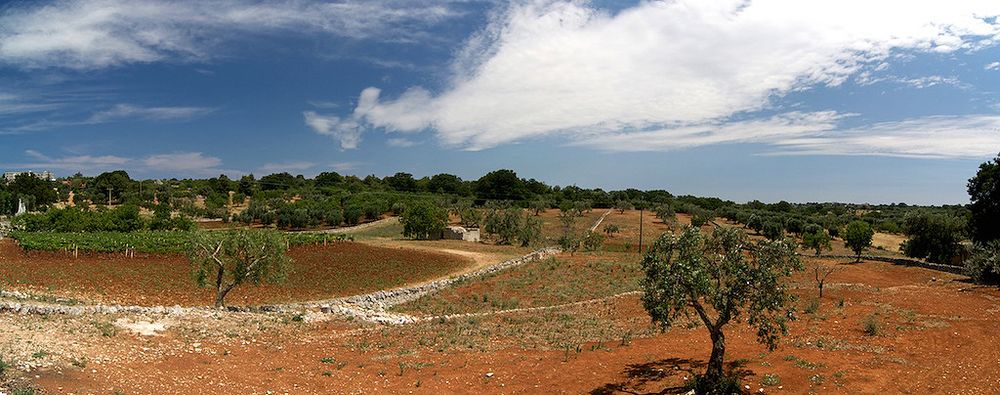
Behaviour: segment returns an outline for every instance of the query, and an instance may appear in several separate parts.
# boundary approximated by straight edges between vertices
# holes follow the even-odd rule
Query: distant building
[[[38,178],[44,180],[51,181],[55,181],[55,177],[51,172],[47,171],[40,172],[28,171],[22,172],[5,172],[3,175],[5,182],[11,182],[15,180],[17,176],[24,174]]]

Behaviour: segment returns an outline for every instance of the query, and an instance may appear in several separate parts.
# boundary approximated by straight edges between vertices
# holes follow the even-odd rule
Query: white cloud
[[[1000,61],[996,61],[998,62],[994,62],[987,64],[984,68],[987,70],[1000,70]]]
[[[582,138],[573,144],[588,146],[608,151],[662,151],[716,144],[735,143],[769,143],[797,136],[807,136],[835,129],[837,121],[847,116],[833,112],[818,112],[810,113],[790,112],[762,119],[728,122],[713,122],[698,124],[691,124],[637,132],[597,133]]]
[[[540,0],[516,3],[495,18],[458,53],[445,89],[436,93],[414,86],[398,97],[382,98],[379,88],[365,88],[353,115],[347,122],[327,116],[336,127],[315,128],[319,133],[349,136],[351,141],[360,141],[360,131],[377,127],[392,132],[415,132],[433,128],[443,145],[474,150],[545,136],[559,135],[575,142],[620,138],[622,131],[638,131],[662,137],[709,125],[725,125],[725,121],[769,108],[778,96],[820,85],[836,86],[865,69],[886,69],[899,53],[910,51],[944,53],[993,46],[1000,38],[1000,2],[991,0],[944,2],[842,0],[834,1],[757,0],[644,2],[613,15],[580,2]],[[947,80],[913,80],[914,86],[929,86]],[[726,141],[733,132],[717,131],[714,137]],[[753,140],[755,136],[737,132],[741,140]],[[788,120],[762,119],[753,123],[784,122]],[[629,140],[632,145],[646,144],[640,140]],[[757,127],[759,133],[769,133],[767,128]],[[682,145],[663,141],[662,146]]]
[[[312,162],[298,161],[293,162],[269,163],[264,165],[259,169],[262,174],[268,174],[286,172],[295,173],[313,168],[317,165]]]
[[[357,169],[363,164],[356,162],[337,162],[339,163],[334,163],[329,166],[337,172],[345,172]]]
[[[342,119],[336,116],[331,116],[321,115],[312,111],[307,111],[303,113],[306,125],[312,129],[318,134],[330,136],[339,141],[342,149],[356,149],[360,142],[362,133],[361,126],[355,119]]]
[[[934,158],[978,158],[994,156],[1000,149],[1000,115],[971,115],[967,116],[939,116],[925,117],[901,121],[879,123],[865,127],[842,130],[832,130],[811,136],[795,137],[772,141],[780,149],[772,154],[778,155],[871,155]]]
[[[23,154],[29,161],[14,163],[0,163],[0,167],[8,169],[21,169],[41,171],[61,171],[65,173],[73,173],[80,172],[91,174],[112,170],[123,169],[141,174],[167,174],[184,177],[189,176],[216,176],[220,174],[226,174],[232,177],[245,174],[241,171],[221,168],[222,162],[220,158],[206,155],[200,152],[179,152],[163,154],[154,154],[139,158],[110,155],[74,155],[59,157],[54,157],[36,150],[28,149]]]
[[[79,155],[55,158],[46,155],[36,150],[25,150],[25,155],[35,161],[34,162],[4,165],[10,167],[40,170],[57,170],[74,171],[97,169],[107,169],[112,167],[124,165],[129,162],[128,158],[110,155],[97,156],[85,155]]]
[[[189,61],[211,58],[224,49],[222,43],[241,36],[280,33],[304,34],[317,33],[343,38],[406,41],[420,36],[430,26],[458,15],[449,2],[389,0],[355,0],[332,2],[297,0],[278,2],[256,2],[233,0],[165,2],[149,0],[68,0],[30,7],[9,7],[0,17],[0,62],[26,67],[61,67],[83,69],[110,67],[123,64],[175,60]]]
[[[142,160],[142,164],[149,169],[164,172],[177,172],[187,174],[218,174],[224,171],[217,168],[222,164],[222,160],[216,157],[206,156],[200,152],[180,152],[176,153],[151,155]]]
[[[215,110],[210,108],[196,107],[145,107],[128,104],[118,104],[107,110],[98,112],[94,114],[88,119],[87,123],[101,123],[130,118],[152,120],[183,120],[192,118],[207,114]]]
[[[417,142],[409,139],[403,138],[389,138],[386,142],[387,145],[391,147],[404,148],[410,147],[420,144]]]

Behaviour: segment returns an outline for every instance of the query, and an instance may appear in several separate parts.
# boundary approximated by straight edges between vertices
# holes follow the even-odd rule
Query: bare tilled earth
[[[312,310],[277,313],[238,313],[197,310],[168,314],[46,315],[0,314],[0,355],[20,368],[17,376],[50,393],[590,393],[680,393],[693,372],[702,372],[711,347],[706,331],[696,324],[682,324],[663,332],[650,325],[637,292],[638,254],[612,248],[607,252],[562,254],[470,280],[391,309],[422,319],[406,325],[385,326]],[[727,362],[742,377],[748,393],[912,393],[983,394],[1000,392],[1000,340],[994,335],[1000,320],[1000,290],[972,285],[958,275],[879,262],[848,263],[844,260],[806,258],[806,266],[819,263],[836,266],[818,303],[816,286],[805,272],[790,279],[800,312],[777,350],[771,352],[755,342],[755,332],[740,323],[727,328]],[[486,245],[437,242],[420,246],[463,251],[464,259],[480,261],[514,255]],[[638,234],[625,229],[608,243],[623,246]],[[404,242],[376,239],[375,245],[401,247]],[[876,324],[874,334],[863,330],[866,318]],[[628,212],[617,223],[634,223]],[[605,220],[616,221],[617,211]]]

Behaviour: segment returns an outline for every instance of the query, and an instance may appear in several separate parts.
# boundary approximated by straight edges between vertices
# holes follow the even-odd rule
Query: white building
[[[15,180],[17,176],[24,174],[38,178],[44,180],[51,181],[55,181],[55,177],[50,171],[36,172],[32,171],[28,171],[18,172],[5,172],[3,175],[5,182],[11,182]]]

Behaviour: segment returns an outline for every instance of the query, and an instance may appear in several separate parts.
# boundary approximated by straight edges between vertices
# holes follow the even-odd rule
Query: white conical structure
[[[18,209],[15,215],[15,216],[23,214],[27,212],[27,210],[24,204],[23,200],[19,199]]]

